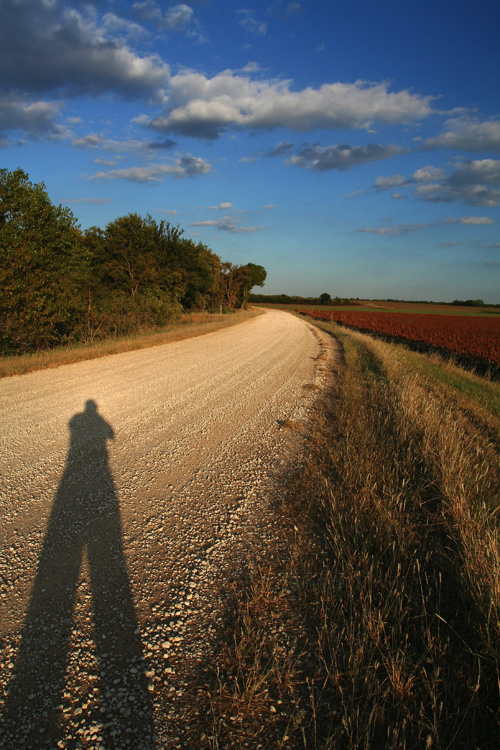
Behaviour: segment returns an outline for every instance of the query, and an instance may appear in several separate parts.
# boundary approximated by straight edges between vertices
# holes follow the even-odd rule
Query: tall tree
[[[242,274],[241,272],[242,266],[235,265],[228,261],[221,263],[220,279],[223,298],[223,304],[230,309],[232,309],[236,306],[242,282]],[[245,281],[247,277],[245,274]]]
[[[250,262],[245,266],[248,276],[248,282],[245,283],[242,289],[241,298],[242,307],[248,301],[248,297],[252,289],[256,286],[263,287],[267,276],[267,273],[264,267]]]
[[[92,226],[85,234],[85,240],[90,251],[92,275],[89,286],[88,329],[95,332],[98,328],[101,333],[125,334],[140,329],[160,326],[170,321],[180,309],[172,289],[172,276],[165,268],[162,237],[155,222],[149,217],[143,218],[137,214],[131,213],[108,223],[104,232]]]
[[[263,286],[267,275],[264,267],[251,263],[244,265],[234,265],[229,262],[221,263],[221,283],[225,304],[231,309],[237,306],[244,306],[251,290],[256,285]]]
[[[161,285],[163,291],[170,294],[181,303],[185,309],[204,309],[212,305],[219,292],[220,259],[204,243],[195,243],[191,240],[183,237],[183,231],[178,227],[174,227],[164,220],[158,223],[147,217],[154,232],[158,264],[160,269]]]
[[[69,208],[52,205],[43,183],[32,184],[22,169],[11,171],[0,169],[0,347],[3,352],[35,350],[66,342],[77,336],[82,314],[82,281],[86,271],[86,259],[78,226]]]
[[[121,291],[130,296],[133,301],[138,293],[154,285],[158,278],[158,270],[155,255],[155,249],[154,236],[151,227],[146,220],[134,212],[110,222],[107,226],[104,235],[104,243],[98,247],[103,254],[95,261],[100,263],[100,271],[103,282],[109,285],[112,289]]]
[[[181,245],[183,257],[183,295],[181,299],[182,304],[185,309],[204,309],[215,306],[220,295],[220,259],[203,243],[195,243],[191,240],[184,240]]]

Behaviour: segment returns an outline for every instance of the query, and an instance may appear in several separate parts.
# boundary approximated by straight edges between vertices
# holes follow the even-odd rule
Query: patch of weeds
[[[302,747],[303,725],[307,710],[308,695],[304,690],[308,666],[304,632],[294,599],[297,588],[290,573],[274,563],[265,563],[239,572],[225,588],[226,612],[220,650],[212,666],[208,668],[206,676],[207,684],[208,726],[205,734],[210,748],[289,748]]]

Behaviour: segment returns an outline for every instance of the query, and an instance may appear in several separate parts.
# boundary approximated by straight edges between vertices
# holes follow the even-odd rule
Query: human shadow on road
[[[0,734],[0,746],[12,748],[103,747],[107,750],[125,746],[149,750],[155,746],[152,710],[148,689],[147,668],[143,654],[124,555],[118,499],[108,460],[107,442],[114,439],[113,429],[98,412],[96,402],[88,400],[84,412],[74,415],[69,422],[70,442],[65,470],[56,494],[42,549],[6,703]],[[68,661],[71,634],[77,632],[77,647],[81,647],[80,662]],[[85,588],[91,599],[91,628],[83,613],[74,608],[85,606]],[[82,581],[82,564],[85,553],[88,561],[88,588]],[[68,685],[76,685],[77,695],[72,695]]]

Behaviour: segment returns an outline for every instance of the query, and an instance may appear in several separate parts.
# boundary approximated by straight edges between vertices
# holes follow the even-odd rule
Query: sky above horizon
[[[181,226],[186,236],[206,244],[225,261],[262,264],[269,275],[261,292],[367,298],[448,301],[474,298],[500,304],[500,3],[453,0],[317,2],[197,0],[180,4],[150,0],[0,0],[0,166],[11,170],[22,167],[34,184],[43,181],[52,202],[69,206],[83,228],[101,226],[132,211]]]

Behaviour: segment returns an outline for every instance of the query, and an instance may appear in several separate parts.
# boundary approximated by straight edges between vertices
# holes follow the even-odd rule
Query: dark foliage
[[[176,319],[182,311],[231,309],[245,304],[253,286],[265,284],[266,270],[252,263],[240,267],[224,262],[204,244],[185,238],[180,227],[132,213],[114,220],[103,229],[96,227],[81,232],[74,216],[68,208],[52,205],[43,183],[33,185],[24,171],[1,169],[0,174],[0,354],[11,354],[44,349],[73,342],[82,342],[162,327]]]

